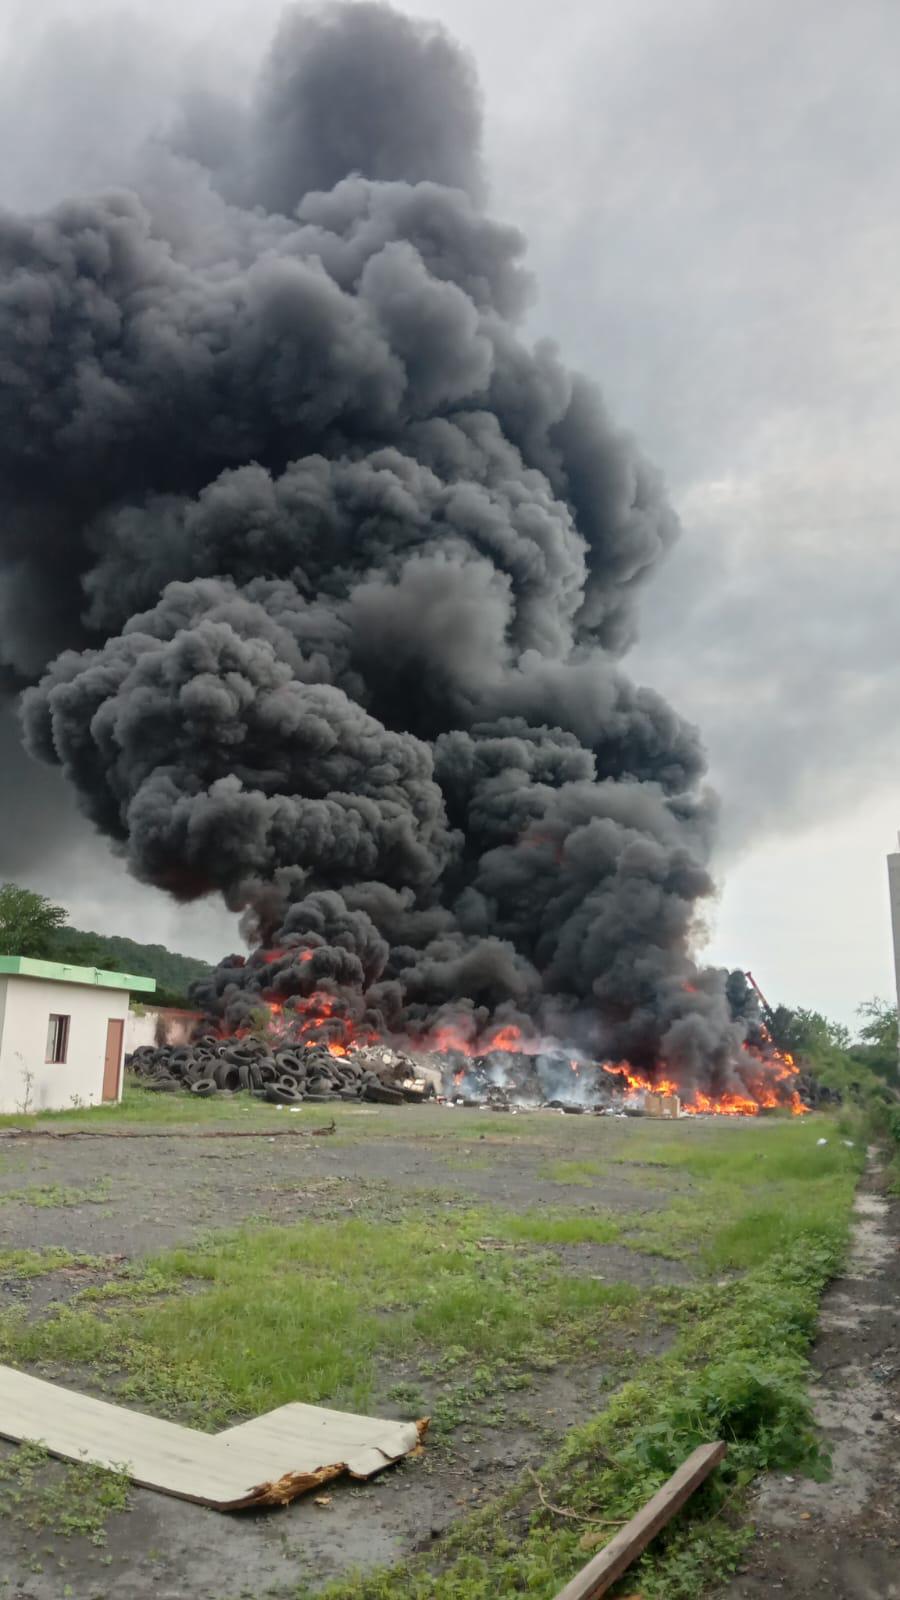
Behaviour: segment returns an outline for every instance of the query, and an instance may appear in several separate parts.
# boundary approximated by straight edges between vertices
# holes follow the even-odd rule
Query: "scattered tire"
[[[391,1088],[379,1082],[366,1084],[363,1093],[363,1098],[372,1102],[387,1104],[402,1104],[404,1099],[402,1091]]]
[[[277,1105],[290,1105],[302,1103],[303,1097],[297,1088],[280,1083],[276,1085],[269,1085],[264,1092],[264,1097],[269,1103]]]

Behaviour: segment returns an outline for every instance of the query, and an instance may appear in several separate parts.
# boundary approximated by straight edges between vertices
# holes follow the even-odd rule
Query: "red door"
[[[118,1100],[123,1045],[124,1023],[122,1019],[108,1019],[102,1096],[103,1102],[114,1102]]]

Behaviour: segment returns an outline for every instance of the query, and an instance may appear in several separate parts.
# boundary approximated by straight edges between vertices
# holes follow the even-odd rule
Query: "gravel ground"
[[[414,1204],[418,1190],[473,1204],[498,1204],[514,1210],[551,1206],[574,1210],[648,1211],[666,1208],[671,1189],[647,1188],[641,1170],[610,1163],[608,1171],[577,1183],[555,1181],[544,1174],[552,1163],[584,1160],[599,1144],[597,1121],[565,1118],[573,1133],[563,1142],[554,1127],[552,1144],[473,1130],[472,1140],[436,1147],[434,1137],[415,1138],[422,1112],[410,1109],[401,1125],[409,1138],[368,1136],[355,1140],[343,1124],[336,1138],[143,1138],[35,1139],[24,1137],[0,1145],[0,1249],[61,1246],[73,1251],[136,1257],[191,1240],[213,1228],[226,1228],[267,1216],[286,1222],[293,1206],[298,1216],[357,1197],[360,1187],[385,1185]],[[58,1204],[34,1204],[17,1197],[52,1187],[60,1191]],[[608,1123],[599,1124],[605,1139]]]

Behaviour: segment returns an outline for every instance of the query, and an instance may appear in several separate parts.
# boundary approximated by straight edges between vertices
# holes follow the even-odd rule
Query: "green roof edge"
[[[154,994],[156,988],[156,979],[152,978],[19,956],[0,955],[0,976],[17,976],[67,982],[91,986],[131,990]]]

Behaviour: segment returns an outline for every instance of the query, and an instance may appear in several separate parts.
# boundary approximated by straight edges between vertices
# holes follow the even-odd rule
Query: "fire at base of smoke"
[[[568,1106],[602,1106],[611,1099],[652,1093],[679,1096],[684,1112],[748,1115],[782,1106],[801,1113],[805,1108],[796,1062],[774,1046],[761,1016],[758,999],[742,972],[715,975],[729,1003],[737,1045],[732,1048],[718,1081],[709,1076],[704,1086],[679,1076],[675,1064],[659,1058],[649,1069],[597,1054],[578,1041],[578,1015],[568,1016],[568,1035],[536,1031],[531,1018],[504,1016],[451,1002],[436,1015],[425,1013],[419,1026],[391,1025],[379,986],[355,987],[345,966],[335,970],[329,945],[299,943],[295,932],[281,945],[230,958],[194,990],[196,1002],[207,1018],[206,1026],[220,1040],[262,1038],[275,1050],[322,1051],[340,1059],[383,1050],[404,1060],[413,1076],[426,1062],[437,1089],[446,1096],[536,1106],[558,1101]]]
[[[315,987],[293,994],[289,986],[306,982],[316,955],[313,948],[259,950],[248,962],[238,957],[220,971],[230,975],[214,1012],[198,1023],[192,1045],[136,1051],[131,1064],[157,1088],[189,1087],[195,1094],[247,1090],[276,1105],[305,1100],[365,1098],[396,1103],[435,1095],[448,1102],[517,1110],[551,1106],[567,1111],[657,1108],[662,1114],[756,1115],[763,1110],[786,1108],[799,1115],[807,1109],[794,1059],[775,1048],[761,1022],[755,1028],[756,1042],[744,1044],[740,1086],[711,1093],[688,1086],[683,1094],[663,1063],[653,1074],[637,1071],[627,1063],[593,1060],[576,1047],[527,1033],[517,1024],[492,1022],[478,1035],[471,1016],[433,1026],[415,1038],[391,1036],[377,1026],[375,1012],[348,1003],[347,994]],[[248,997],[233,979],[250,973],[255,984]]]

